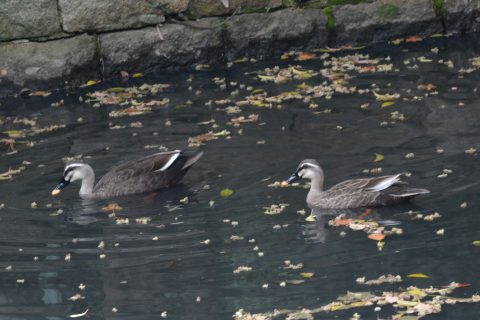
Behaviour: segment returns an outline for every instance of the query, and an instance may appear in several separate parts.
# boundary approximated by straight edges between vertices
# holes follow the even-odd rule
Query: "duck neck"
[[[313,176],[311,180],[310,193],[321,193],[323,192],[324,178],[323,172],[318,172]]]
[[[94,186],[95,179],[95,175],[93,170],[89,165],[85,165],[82,169],[83,171],[83,177],[81,186],[79,194],[82,196],[88,195],[92,194]]]

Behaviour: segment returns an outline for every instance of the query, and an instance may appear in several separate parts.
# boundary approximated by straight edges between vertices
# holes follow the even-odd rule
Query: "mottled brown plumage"
[[[71,163],[66,165],[62,179],[52,193],[57,194],[67,185],[71,182],[78,180],[82,180],[82,185],[79,193],[82,197],[97,198],[108,198],[147,192],[170,187],[176,184],[181,180],[188,170],[203,155],[203,151],[191,156],[179,150],[154,154],[143,158],[130,161],[119,165],[113,168],[102,177],[95,186],[93,186],[95,178],[93,170],[88,164],[80,163]]]
[[[324,179],[324,175],[323,171],[316,160],[310,159],[302,161],[295,172],[289,179],[289,183],[302,178],[306,178],[311,180],[311,187],[307,196],[307,203],[310,208],[328,208],[332,209],[347,208],[354,208],[374,206],[383,206],[397,204],[408,200],[420,194],[426,194],[430,192],[426,189],[414,188],[408,188],[406,183],[400,180],[401,174],[383,176],[379,177],[347,180],[337,184],[327,190],[323,190]]]

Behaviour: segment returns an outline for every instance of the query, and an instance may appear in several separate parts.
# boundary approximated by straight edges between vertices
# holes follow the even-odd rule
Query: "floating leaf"
[[[415,289],[407,290],[408,294],[420,297],[422,297],[426,296],[426,293],[422,290],[417,288],[413,288]]]
[[[469,283],[459,283],[458,282],[457,287],[468,287],[472,285]]]
[[[385,239],[385,234],[381,233],[375,233],[373,234],[369,234],[368,237],[369,239],[377,241],[381,241]]]
[[[418,42],[423,40],[423,38],[419,36],[415,35],[407,37],[405,39],[406,44],[407,43]]]
[[[135,78],[139,78],[143,76],[143,73],[135,73],[130,77]]]
[[[317,218],[314,214],[310,214],[309,216],[305,218],[305,221],[310,222],[314,222],[318,219]]]
[[[386,101],[381,104],[381,108],[383,108],[391,106],[395,104],[395,102],[391,101]]]
[[[315,275],[314,274],[313,272],[304,272],[300,273],[300,275],[301,277],[310,279],[311,278]]]
[[[406,307],[413,307],[417,305],[418,303],[418,302],[403,300],[398,300],[397,303],[399,306]]]
[[[86,82],[83,86],[92,86],[97,84],[101,81],[90,80]]]
[[[28,95],[31,96],[42,97],[46,97],[51,95],[51,92],[43,91],[35,91],[33,92],[32,92]]]
[[[17,138],[22,138],[26,137],[26,136],[25,132],[18,130],[7,130],[9,131],[4,131],[3,133],[8,135],[9,137],[14,139]]]
[[[255,89],[252,91],[252,95],[254,95],[261,94],[265,92],[265,90],[261,88],[257,88],[259,89]]]
[[[109,212],[113,212],[122,210],[122,207],[120,206],[116,203],[111,203],[106,206],[102,208],[102,211]]]
[[[427,275],[422,273],[413,273],[415,274],[410,274],[406,276],[409,278],[431,278]]]
[[[334,220],[335,226],[346,226],[350,225],[353,221],[352,219],[336,219]]]
[[[316,55],[314,53],[302,52],[298,54],[297,59],[297,60],[301,61],[305,61],[310,60],[316,58]]]
[[[472,245],[480,247],[480,240],[476,240],[472,242]]]
[[[221,197],[225,198],[230,196],[235,192],[231,189],[228,188],[221,190],[220,195]]]
[[[379,162],[384,160],[384,155],[377,153],[375,153],[375,158],[373,162]]]
[[[86,315],[88,313],[89,309],[86,309],[86,311],[82,313],[78,314],[74,314],[68,316],[71,318],[77,318],[82,317]]]
[[[400,94],[397,93],[393,94],[382,94],[375,92],[377,91],[372,91],[376,99],[376,100],[381,101],[385,101],[394,100],[400,98]]]

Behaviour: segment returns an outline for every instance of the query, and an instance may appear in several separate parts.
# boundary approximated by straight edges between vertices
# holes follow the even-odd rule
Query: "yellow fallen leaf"
[[[231,189],[227,188],[222,190],[221,189],[220,195],[225,198],[230,196],[235,192]]]
[[[130,77],[135,78],[139,78],[143,76],[143,73],[135,73]]]
[[[419,302],[410,301],[404,300],[398,300],[397,303],[399,306],[409,307],[413,307],[416,306]]]
[[[398,45],[403,42],[404,42],[404,39],[403,38],[399,38],[391,41],[389,42],[395,45]]]
[[[274,79],[274,77],[272,76],[262,75],[258,75],[258,77],[260,80],[267,81],[273,81]]]
[[[101,81],[90,80],[83,86],[92,86],[97,84]]]
[[[4,131],[3,133],[8,135],[11,138],[22,138],[26,137],[26,135],[23,131],[17,130],[7,130],[9,131]]]
[[[310,214],[309,216],[305,218],[305,221],[310,222],[315,222],[317,219],[315,215],[314,214]]]
[[[400,94],[397,93],[393,94],[382,94],[375,92],[377,91],[372,91],[375,96],[376,100],[381,101],[385,101],[394,100],[400,98]]]
[[[300,276],[304,278],[311,278],[315,275],[314,274],[313,272],[304,272],[300,273]]]
[[[408,294],[416,296],[423,297],[427,295],[424,291],[416,288],[415,289],[407,290]]]
[[[391,106],[395,104],[393,101],[386,101],[381,104],[381,108],[383,108]]]
[[[431,278],[427,275],[422,273],[413,273],[415,274],[410,274],[406,276],[409,278]]]
[[[475,246],[480,246],[480,240],[476,240],[471,243]]]
[[[375,154],[375,158],[373,162],[379,162],[384,160],[384,156],[382,154],[376,153]]]
[[[105,91],[110,92],[116,93],[121,92],[127,91],[126,90],[126,89],[122,87],[114,87],[110,88]]]

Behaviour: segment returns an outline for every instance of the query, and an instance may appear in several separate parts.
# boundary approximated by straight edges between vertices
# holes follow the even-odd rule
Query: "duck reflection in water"
[[[408,219],[413,215],[419,213],[424,213],[429,211],[419,206],[411,203],[405,203],[405,204],[387,207],[364,208],[352,209],[322,209],[316,208],[311,210],[311,214],[314,220],[315,221],[303,225],[299,238],[308,243],[322,243],[326,242],[331,226],[329,226],[329,221],[342,214],[345,219],[361,220],[374,222],[378,223],[380,227],[389,227],[401,225],[403,220]],[[341,228],[338,228],[338,233],[341,233]]]

